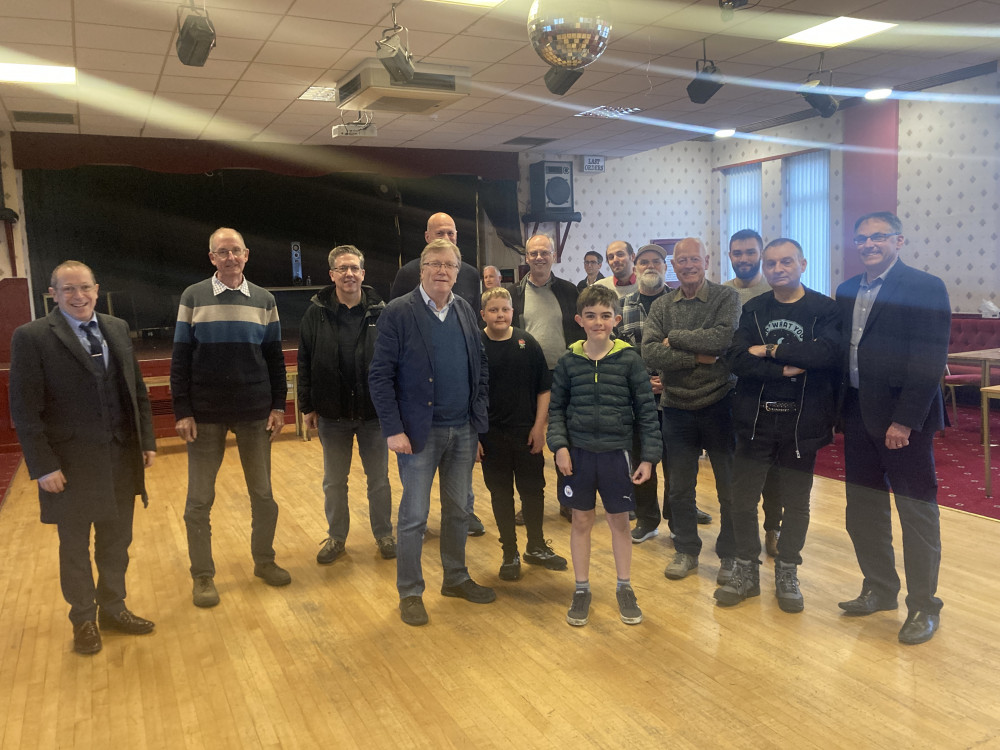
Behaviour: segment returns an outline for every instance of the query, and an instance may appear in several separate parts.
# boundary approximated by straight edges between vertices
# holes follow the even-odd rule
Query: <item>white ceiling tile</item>
[[[269,38],[282,17],[279,13],[259,13],[236,10],[219,9],[210,11],[210,15],[217,34],[221,37],[230,37],[247,39],[264,40]]]
[[[164,59],[163,75],[185,76],[234,80],[238,80],[248,67],[247,62],[216,59],[210,55],[204,66],[194,66],[184,65],[174,54],[170,54]]]
[[[72,24],[66,21],[46,20],[27,18],[1,18],[0,23],[0,44],[12,43],[29,44],[68,45],[73,45]]]
[[[55,97],[31,96],[5,96],[4,101],[9,111],[32,111],[62,113],[76,113],[77,107],[75,100],[71,101]]]
[[[0,6],[0,17],[16,17],[72,21],[72,0],[5,0]]]
[[[480,62],[497,62],[505,58],[526,45],[527,41],[520,41],[502,39],[494,40],[486,40],[478,37],[458,36],[438,48],[435,52],[435,57],[439,57]]]
[[[220,112],[245,113],[237,116],[253,119],[254,113],[265,113],[274,115],[284,110],[288,105],[286,101],[281,99],[248,97],[229,95],[220,107]]]
[[[208,10],[214,14],[216,8],[267,13],[284,13],[288,11],[293,4],[293,0],[212,0],[211,6]]]
[[[157,93],[185,93],[227,95],[235,84],[232,80],[203,78],[196,78],[184,76],[169,76],[163,75],[157,88]]]
[[[115,71],[159,74],[164,62],[162,55],[83,48],[77,48],[77,64],[80,68],[98,71]]]
[[[257,63],[251,63],[242,76],[242,80],[255,82],[289,84],[301,86],[303,90],[311,85],[325,71],[320,68],[308,68]]]
[[[484,9],[430,2],[420,2],[409,5],[401,5],[397,10],[397,23],[412,30],[429,31],[453,34],[464,32],[487,14]],[[388,14],[379,23],[388,25]]]
[[[234,61],[247,62],[254,59],[264,44],[260,39],[245,39],[228,36],[218,36],[216,47],[212,49],[210,55],[213,60],[224,61]]]
[[[309,86],[294,84],[286,84],[239,81],[231,92],[235,96],[281,99],[287,102],[298,98]]]
[[[174,35],[171,31],[123,27],[84,23],[77,23],[74,28],[76,45],[82,47],[130,52],[157,53],[167,53],[173,50],[171,43]]]
[[[334,48],[326,46],[313,46],[269,41],[262,46],[254,62],[260,63],[318,68],[328,68],[341,58],[347,50]]]
[[[365,25],[375,25],[380,23],[385,16],[386,9],[383,3],[340,3],[329,0],[296,0],[288,11],[288,15],[317,19],[334,20]]]
[[[279,22],[270,38],[274,41],[347,49],[352,48],[371,32],[371,28],[363,25],[294,17],[286,17]],[[374,36],[371,43],[374,47]]]
[[[75,66],[75,58],[73,46],[65,46],[12,43],[8,42],[3,45],[0,54],[0,61],[8,63]]]
[[[231,131],[239,126],[240,124],[262,126],[274,120],[276,113],[253,111],[255,112],[243,111],[239,111],[237,116],[232,116],[238,113],[219,109],[221,110],[216,113],[211,122],[217,127],[225,127]]]
[[[74,0],[74,20],[78,22],[150,29],[172,30],[176,28],[176,4],[153,2],[116,2],[109,0]]]
[[[142,91],[151,92],[155,90],[160,78],[158,74],[138,73],[127,71],[102,71],[78,69],[78,86],[81,91],[91,91],[96,94],[104,94],[114,89],[129,91]]]

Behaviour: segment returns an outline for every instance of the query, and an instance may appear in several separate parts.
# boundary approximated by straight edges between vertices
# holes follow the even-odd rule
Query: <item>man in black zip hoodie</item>
[[[725,358],[738,380],[732,408],[737,436],[731,514],[737,554],[733,576],[713,594],[720,605],[731,605],[760,594],[759,571],[761,547],[758,526],[757,505],[768,470],[776,474],[778,494],[784,513],[775,566],[775,592],[780,609],[787,612],[800,612],[805,607],[796,575],[809,522],[809,503],[816,452],[831,441],[836,412],[835,384],[839,381],[841,326],[839,310],[833,299],[803,287],[800,277],[807,267],[801,246],[794,239],[778,238],[767,245],[763,254],[763,272],[772,289],[745,304],[739,325]]]
[[[391,560],[397,555],[391,520],[391,494],[388,476],[388,452],[368,389],[368,370],[373,355],[377,321],[385,305],[372,288],[362,284],[365,274],[363,253],[352,245],[334,247],[329,255],[330,275],[333,284],[316,294],[302,319],[298,355],[298,399],[306,428],[317,429],[323,447],[325,510],[328,526],[328,536],[317,556],[317,563],[330,564],[343,554],[350,523],[348,500],[348,479],[355,435],[366,478],[371,529],[382,557]]]

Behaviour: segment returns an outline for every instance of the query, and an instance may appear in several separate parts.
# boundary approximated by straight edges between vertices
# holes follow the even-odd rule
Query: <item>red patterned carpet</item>
[[[980,412],[978,407],[960,405],[957,425],[950,426],[935,438],[935,464],[939,483],[938,500],[941,505],[1000,520],[1000,448],[997,444],[1000,439],[1000,413],[994,412],[991,419],[991,456],[994,498],[987,498],[985,492],[983,457],[983,448],[980,442]],[[816,474],[830,478],[844,480],[843,447],[843,436],[838,434],[834,443],[820,451],[816,465]]]
[[[12,453],[0,453],[0,507],[4,503],[12,481],[17,470],[20,465],[22,456],[20,452],[14,452]]]

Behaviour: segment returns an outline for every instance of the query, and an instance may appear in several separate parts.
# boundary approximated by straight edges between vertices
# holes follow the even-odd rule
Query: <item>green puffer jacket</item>
[[[620,339],[615,341],[611,352],[602,359],[595,361],[588,358],[583,349],[583,341],[575,342],[560,358],[553,373],[549,412],[547,444],[554,454],[559,448],[572,446],[595,452],[632,449],[634,424],[638,424],[641,446],[639,461],[659,462],[662,456],[662,445],[655,402],[651,389],[647,369],[637,350]]]

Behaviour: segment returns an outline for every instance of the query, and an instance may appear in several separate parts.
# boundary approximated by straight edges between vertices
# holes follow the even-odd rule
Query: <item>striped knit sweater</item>
[[[284,410],[287,392],[278,313],[273,295],[261,287],[248,282],[250,298],[235,290],[228,290],[217,296],[213,294],[212,282],[210,278],[186,288],[181,297],[175,331],[171,369],[171,386],[175,419],[194,417],[197,422],[218,423],[266,419],[271,410]]]

